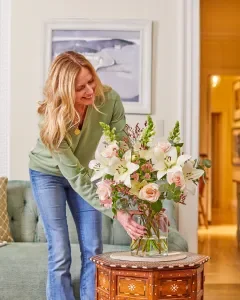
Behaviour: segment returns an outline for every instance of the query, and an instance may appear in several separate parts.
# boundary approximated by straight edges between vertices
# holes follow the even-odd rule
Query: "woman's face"
[[[78,73],[75,84],[75,104],[76,106],[81,105],[90,105],[94,103],[95,97],[96,84],[92,75],[90,71],[86,68],[82,68],[80,72]]]

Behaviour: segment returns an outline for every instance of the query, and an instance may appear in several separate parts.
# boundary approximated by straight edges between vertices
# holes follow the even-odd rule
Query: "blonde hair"
[[[75,82],[78,74],[82,68],[87,68],[92,75],[96,85],[96,95],[101,103],[105,101],[104,94],[104,88],[92,64],[82,55],[72,51],[68,51],[57,56],[52,63],[45,86],[44,91],[45,99],[39,103],[38,114],[43,115],[40,132],[40,138],[47,148],[52,151],[58,149],[64,138],[71,144],[71,138],[69,130],[80,122],[80,117],[74,106],[75,102]],[[98,110],[94,102],[93,104],[94,108]]]

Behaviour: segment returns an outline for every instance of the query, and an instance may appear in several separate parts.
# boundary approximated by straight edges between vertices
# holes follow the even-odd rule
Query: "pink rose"
[[[96,193],[98,194],[100,201],[101,204],[105,207],[110,208],[112,205],[112,197],[111,199],[112,190],[111,186],[112,182],[110,180],[106,180],[97,183],[97,189]]]
[[[167,180],[169,184],[175,183],[176,186],[183,188],[185,187],[185,181],[184,176],[181,170],[177,167],[173,167],[173,168],[168,170],[167,175]]]
[[[112,158],[112,157],[117,155],[117,151],[119,150],[119,146],[115,143],[113,144],[111,144],[106,147],[103,151],[102,154],[103,157],[108,158]]]
[[[154,148],[154,154],[158,159],[162,157],[165,154],[170,151],[171,147],[172,147],[170,143],[168,142],[159,142]]]
[[[143,200],[145,200],[151,202],[155,202],[159,199],[160,195],[159,186],[157,184],[153,183],[149,183],[142,188],[139,193],[139,198]]]
[[[158,147],[163,151],[161,152],[167,153],[170,149],[172,147],[170,143],[168,142],[162,142],[158,144]]]
[[[110,199],[102,200],[100,200],[101,205],[102,205],[107,208],[108,208],[108,209],[112,207],[112,199],[108,198]]]

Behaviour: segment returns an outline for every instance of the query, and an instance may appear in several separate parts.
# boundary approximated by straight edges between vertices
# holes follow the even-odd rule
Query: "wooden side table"
[[[150,300],[169,299],[173,300],[198,299],[204,299],[204,265],[210,257],[191,253],[186,253],[187,257],[182,260],[167,262],[133,262],[113,259],[109,256],[113,253],[105,253],[90,258],[96,265],[97,269],[96,276],[96,300]]]

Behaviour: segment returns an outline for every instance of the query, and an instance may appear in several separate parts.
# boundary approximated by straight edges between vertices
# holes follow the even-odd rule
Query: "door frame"
[[[182,137],[184,144],[184,151],[196,158],[199,156],[199,120],[200,112],[199,108],[200,80],[200,6],[200,0],[186,0],[180,1],[182,6],[180,33],[179,36],[182,44],[182,48],[179,59],[180,66],[179,89],[181,91],[179,97],[179,115],[178,117],[181,125]],[[189,195],[187,199],[187,205],[185,206],[179,205],[179,230],[188,243],[189,251],[194,252],[198,252],[198,237],[197,233],[198,229],[198,194],[193,195]]]

